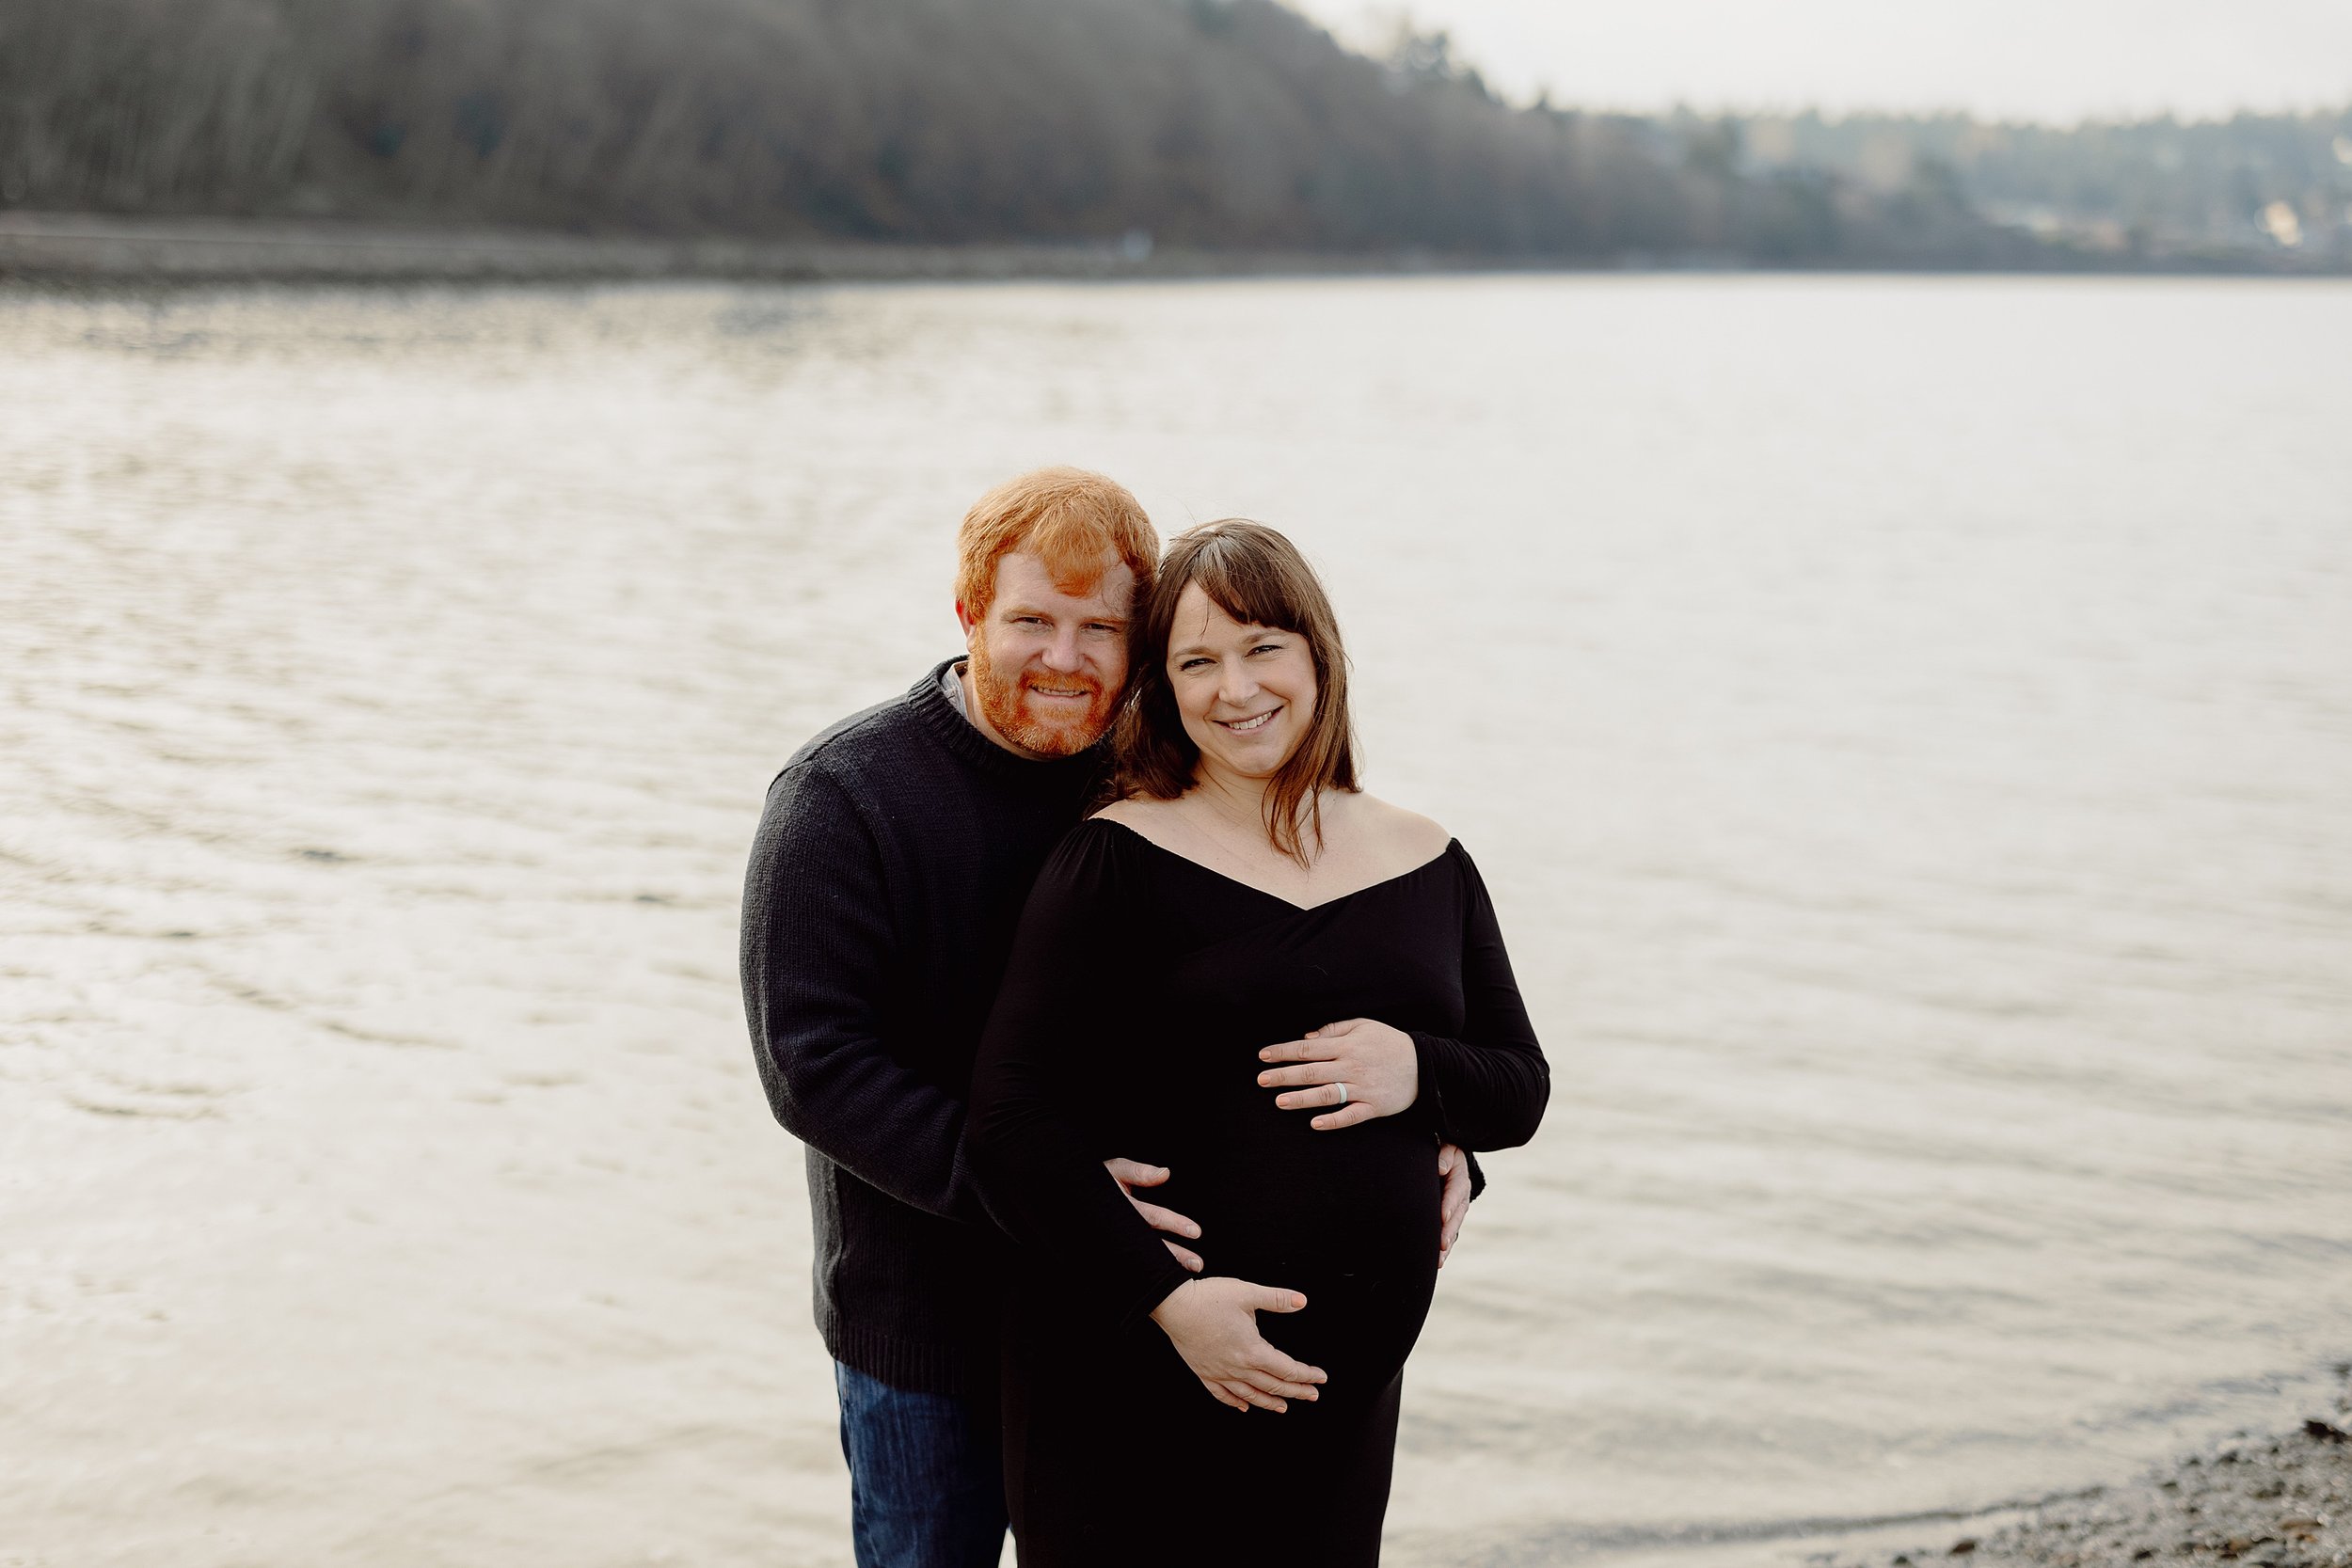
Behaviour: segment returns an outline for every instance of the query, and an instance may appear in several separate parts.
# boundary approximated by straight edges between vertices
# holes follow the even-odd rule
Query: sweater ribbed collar
[[[965,656],[957,656],[939,662],[902,697],[930,731],[957,759],[984,773],[1041,787],[1067,786],[1092,774],[1107,761],[1107,748],[1104,742],[1068,758],[1039,760],[1025,758],[994,742],[949,702],[941,686],[947,671]]]

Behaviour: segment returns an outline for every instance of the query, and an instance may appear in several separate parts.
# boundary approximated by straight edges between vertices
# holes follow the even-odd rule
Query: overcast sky
[[[1982,116],[2056,120],[2172,111],[2203,119],[2245,108],[2342,106],[2352,100],[2352,0],[1419,0],[1410,10],[1419,25],[1451,30],[1458,52],[1509,95],[1522,99],[1549,87],[1555,100],[1588,107],[1659,109],[1681,101],[1702,108],[1966,109]],[[1398,8],[1358,0],[1292,0],[1301,9],[1359,43]]]

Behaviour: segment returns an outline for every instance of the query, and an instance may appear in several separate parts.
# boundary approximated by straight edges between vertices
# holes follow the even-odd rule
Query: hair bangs
[[[1229,532],[1211,536],[1186,562],[1185,581],[1198,585],[1230,618],[1240,624],[1303,634],[1311,631],[1311,610],[1301,600],[1296,574],[1280,570],[1282,564],[1262,548],[1252,548],[1246,536]]]

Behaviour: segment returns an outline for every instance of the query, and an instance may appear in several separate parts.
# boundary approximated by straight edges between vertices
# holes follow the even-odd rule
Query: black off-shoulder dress
[[[1124,826],[1097,817],[1075,828],[1046,865],[1030,896],[975,1073],[969,1150],[984,1202],[1018,1245],[1005,1345],[1008,1497],[1024,1568],[1186,1563],[1375,1564],[1389,1492],[1403,1367],[1433,1296],[1439,1222],[1435,1148],[1442,1139],[1474,1150],[1513,1146],[1532,1136],[1548,1098],[1549,1072],[1520,1001],[1484,883],[1458,842],[1414,870],[1321,905],[1304,909],[1160,847]],[[1304,1292],[1304,1311],[1258,1318],[1268,1340],[1329,1373],[1319,1401],[1241,1414],[1211,1399],[1147,1314],[1186,1276],[1102,1168],[1116,1154],[1169,1166],[1172,1180],[1148,1196],[1199,1221],[1207,1273]],[[1330,1132],[1312,1130],[1310,1111],[1281,1111],[1256,1080],[1259,1049],[1355,1016],[1385,1022],[1413,1036],[1421,1064],[1418,1101],[1405,1113]]]

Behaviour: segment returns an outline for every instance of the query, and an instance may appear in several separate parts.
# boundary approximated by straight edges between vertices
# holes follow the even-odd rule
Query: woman
[[[1467,854],[1434,823],[1359,791],[1337,626],[1319,582],[1288,540],[1261,525],[1231,519],[1187,532],[1171,546],[1134,632],[1135,695],[1118,728],[1119,800],[1070,833],[1033,889],[976,1070],[970,1139],[981,1194],[1023,1254],[1007,1328],[1007,1490],[1025,1568],[1201,1561],[1376,1564],[1393,1453],[1402,1369],[1432,1298],[1439,1225],[1434,1147],[1502,1148],[1532,1136],[1548,1097],[1548,1071],[1517,992],[1486,891]],[[1173,1173],[1152,1198],[1200,1223],[1203,1275],[1190,1275],[1103,1170],[1104,1155],[1126,1150]]]

